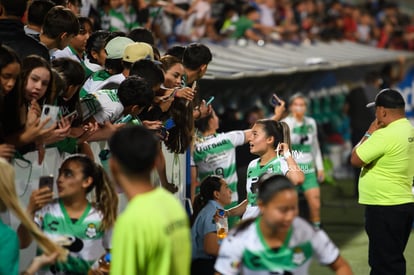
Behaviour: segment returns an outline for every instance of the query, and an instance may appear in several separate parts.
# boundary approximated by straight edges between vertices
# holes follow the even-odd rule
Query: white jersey
[[[56,50],[51,57],[53,61],[53,59],[64,58],[68,58],[77,62],[83,64],[83,60],[80,59],[76,52],[71,46],[67,46],[62,50]]]
[[[258,216],[260,212],[256,204],[257,196],[257,183],[259,179],[263,174],[270,173],[286,175],[289,170],[288,165],[286,161],[283,157],[278,156],[270,160],[265,166],[260,166],[260,157],[250,162],[247,169],[246,185],[246,189],[248,204],[245,212],[243,215],[242,219],[254,218]]]
[[[294,117],[290,116],[284,119],[284,120],[288,125],[290,129],[290,134],[293,153],[292,155],[298,165],[305,174],[315,172],[315,165],[318,170],[323,170],[323,165],[322,156],[318,140],[317,127],[316,123],[314,119],[310,117],[304,117],[303,122],[298,122]]]
[[[233,131],[226,133],[221,133],[202,138],[201,141],[195,143],[194,147],[193,158],[195,164],[198,168],[198,176],[201,181],[209,175],[217,175],[223,177],[232,191],[232,202],[238,201],[237,190],[237,184],[238,178],[237,178],[236,155],[235,147],[245,144],[245,135],[244,131]]]
[[[68,242],[63,246],[70,251],[68,261],[64,263],[59,263],[44,269],[38,274],[53,274],[52,270],[60,270],[69,273],[87,273],[91,265],[101,256],[105,253],[105,249],[111,249],[110,239],[111,241],[112,230],[105,232],[100,229],[102,218],[102,214],[90,204],[89,204],[81,217],[77,221],[72,221],[60,200],[57,200],[47,205],[35,213],[34,221],[51,240],[58,241],[65,237]]]
[[[119,84],[127,78],[122,74],[123,73],[112,75],[110,75],[106,70],[102,70],[94,73],[86,80],[83,86],[80,91],[80,96],[81,98],[87,95],[88,94],[95,92],[104,88],[107,84],[112,83]]]
[[[105,121],[109,121],[113,123],[121,117],[123,112],[124,108],[119,99],[117,95],[117,90],[101,90],[92,93],[88,96],[89,100],[81,100],[81,107],[83,118],[88,118],[93,116],[96,121],[100,124],[104,124]]]
[[[294,275],[307,275],[309,267],[312,257],[317,258],[321,264],[326,265],[332,264],[339,257],[339,250],[323,230],[316,230],[300,217],[295,218],[284,243],[281,247],[277,248],[269,247],[264,238],[259,226],[260,218],[258,218],[244,230],[236,233],[237,228],[232,230],[224,240],[220,248],[218,257],[215,264],[215,268],[219,273],[229,275],[235,274],[254,275],[285,274],[289,272]]]

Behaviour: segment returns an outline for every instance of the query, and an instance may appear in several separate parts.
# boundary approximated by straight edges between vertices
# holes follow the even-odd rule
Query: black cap
[[[387,108],[393,109],[397,109],[404,108],[405,106],[405,102],[400,92],[397,91],[389,88],[380,91],[377,95],[374,102],[369,103],[365,106],[367,107],[380,106]]]

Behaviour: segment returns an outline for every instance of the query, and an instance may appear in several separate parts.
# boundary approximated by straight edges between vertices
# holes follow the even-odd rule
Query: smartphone
[[[127,123],[133,119],[132,115],[130,114],[129,114],[125,116],[115,122],[115,124],[126,123]]]
[[[213,97],[212,95],[206,103],[206,106],[210,105],[213,101],[215,99],[214,95]]]
[[[57,106],[55,106],[46,104],[44,105],[43,106],[40,120],[43,121],[48,117],[50,117],[51,118],[45,126],[44,128],[48,128],[52,126],[53,124],[57,122],[58,118],[59,111],[59,107]]]
[[[46,186],[49,187],[50,191],[53,191],[53,185],[54,179],[53,175],[48,175],[50,176],[41,176],[39,179],[39,189],[40,189]]]
[[[168,136],[168,132],[166,128],[167,127],[162,126],[159,130],[159,135],[161,140],[164,141],[166,140]]]
[[[78,116],[78,112],[76,110],[70,113],[63,118],[67,119],[74,119]]]
[[[274,107],[281,104],[280,101],[282,100],[275,94],[274,93],[270,99],[270,103],[272,107]]]
[[[165,121],[164,126],[166,130],[169,130],[176,126],[174,120],[171,118],[169,118],[169,119]]]

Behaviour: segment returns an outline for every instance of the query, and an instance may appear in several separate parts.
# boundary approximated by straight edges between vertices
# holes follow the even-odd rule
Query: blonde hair
[[[15,187],[15,175],[13,167],[4,159],[0,157],[0,212],[4,212],[8,209],[13,211],[16,216],[28,230],[32,235],[44,253],[48,255],[58,251],[59,257],[57,258],[61,261],[66,261],[67,251],[46,237],[33,221],[29,217],[20,205],[16,192]]]

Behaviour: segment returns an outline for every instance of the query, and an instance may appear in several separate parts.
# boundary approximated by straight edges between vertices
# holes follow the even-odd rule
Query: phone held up
[[[47,187],[51,190],[49,191],[53,191],[53,187],[54,179],[53,175],[48,175],[46,176],[41,176],[39,179],[39,189],[44,188],[42,187]]]
[[[168,118],[170,119],[166,120],[162,127],[160,128],[159,133],[161,140],[166,140],[168,137],[168,131],[176,126],[174,120],[172,118]]]
[[[281,99],[274,93],[270,99],[269,102],[272,107],[275,107],[281,105]]]
[[[40,120],[43,121],[48,117],[50,117],[50,119],[46,125],[45,124],[45,128],[49,128],[50,127],[55,123],[57,122],[58,118],[59,111],[59,107],[57,106],[55,106],[46,104],[44,105],[43,106]]]

